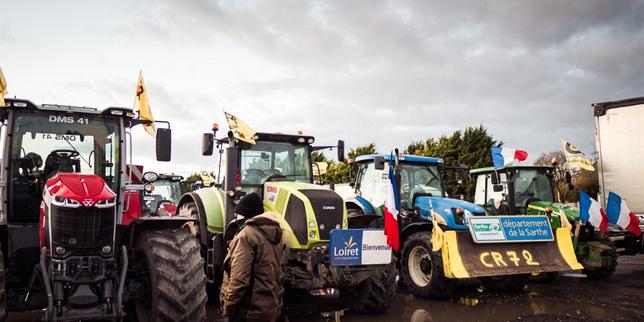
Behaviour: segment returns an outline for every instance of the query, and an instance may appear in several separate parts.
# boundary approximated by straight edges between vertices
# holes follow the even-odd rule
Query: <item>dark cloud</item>
[[[236,114],[258,130],[294,133],[299,130],[316,136],[320,144],[329,144],[341,137],[353,146],[374,142],[383,151],[466,127],[484,124],[496,138],[512,146],[529,150],[532,155],[559,148],[559,139],[565,137],[584,150],[593,149],[594,127],[590,103],[644,95],[644,58],[644,1],[420,1],[193,1],[167,0],[154,4],[114,4],[127,19],[108,28],[116,39],[133,46],[125,49],[141,55],[134,58],[145,61],[145,55],[155,55],[169,62],[168,68],[183,70],[181,79],[147,78],[155,116],[172,121],[175,140],[175,159],[183,166],[208,166],[215,161],[199,157],[200,133],[209,130],[211,122],[224,123],[222,109]],[[116,100],[131,91],[132,80],[97,81],[76,85],[87,91],[99,91],[102,100]],[[148,156],[152,151],[151,140],[143,137],[140,146]],[[145,51],[148,44],[154,44],[154,52]],[[231,68],[222,77],[217,70]],[[251,64],[258,72],[244,68]]]

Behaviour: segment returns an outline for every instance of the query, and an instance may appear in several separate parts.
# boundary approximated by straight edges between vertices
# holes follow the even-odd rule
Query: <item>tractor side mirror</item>
[[[212,155],[213,153],[213,146],[214,134],[212,133],[203,133],[202,138],[202,155],[207,156]]]
[[[157,161],[171,161],[171,129],[158,128],[156,134],[156,157]]]
[[[345,156],[344,141],[342,140],[338,140],[337,151],[337,157],[339,162],[344,162],[345,160]]]
[[[495,170],[495,172],[490,173],[490,179],[492,184],[495,185],[499,185],[499,179],[498,174]]]
[[[374,159],[374,166],[376,170],[384,170],[384,166],[385,162],[384,157],[380,156],[376,156]]]

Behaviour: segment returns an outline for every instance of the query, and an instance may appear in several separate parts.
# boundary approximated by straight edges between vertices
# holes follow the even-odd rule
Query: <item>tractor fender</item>
[[[348,198],[345,202],[347,210],[351,208],[355,209],[359,209],[361,210],[363,214],[367,215],[368,214],[375,214],[375,210],[373,206],[369,201],[360,196],[353,196],[355,197]]]
[[[433,228],[433,226],[432,222],[416,222],[408,225],[401,229],[400,234],[399,233],[401,244],[405,242],[408,237],[418,232],[431,232]]]
[[[197,193],[191,192],[182,196],[177,206],[177,213],[183,205],[190,202],[194,202],[197,208],[198,216],[198,220],[196,220],[198,227],[200,236],[199,241],[201,245],[206,246],[208,245],[208,238],[207,221],[206,212],[201,198]]]
[[[150,216],[141,217],[134,220],[127,226],[124,237],[125,237],[124,244],[131,248],[135,247],[138,237],[142,235],[142,232],[150,230],[186,229],[188,229],[186,224],[195,221],[194,219],[177,216],[166,216],[162,217]]]

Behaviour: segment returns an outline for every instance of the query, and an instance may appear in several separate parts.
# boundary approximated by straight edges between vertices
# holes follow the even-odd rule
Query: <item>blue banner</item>
[[[486,216],[476,217],[472,216],[468,218],[470,225],[470,231],[475,242],[480,243],[511,242],[522,242],[551,241],[555,239],[550,224],[550,219],[546,216]]]

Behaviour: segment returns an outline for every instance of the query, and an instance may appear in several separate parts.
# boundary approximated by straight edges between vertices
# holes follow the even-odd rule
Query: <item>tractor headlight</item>
[[[55,248],[55,252],[59,255],[63,255],[65,252],[66,251],[64,247],[60,246],[58,246]]]
[[[67,198],[56,196],[52,199],[52,204],[58,206],[62,207],[77,208],[81,206],[80,202],[76,200],[69,198]]]
[[[107,208],[115,206],[115,202],[116,198],[108,198],[110,199],[105,199],[97,201],[95,205],[95,207],[100,208]]]
[[[108,254],[110,253],[112,249],[111,250],[111,246],[107,245],[105,246],[103,246],[102,249],[101,249],[104,254]]]

